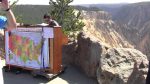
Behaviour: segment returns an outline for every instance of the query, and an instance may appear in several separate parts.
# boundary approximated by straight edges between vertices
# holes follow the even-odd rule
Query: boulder
[[[73,65],[77,67],[89,77],[97,78],[96,77],[96,73],[98,66],[99,68],[99,64],[100,58],[102,53],[106,51],[107,47],[102,45],[97,39],[93,37],[94,38],[89,38],[89,37],[84,34],[86,33],[80,33],[78,37],[78,41],[73,43],[69,43],[68,45],[63,46],[63,63],[68,65],[69,64]]]
[[[85,35],[86,34],[80,33],[78,37],[78,46],[76,51],[76,55],[74,61],[75,65],[79,67],[85,74],[86,72],[86,75],[90,77],[95,77],[96,79],[96,71],[99,65],[100,58],[102,53],[106,51],[107,47],[104,46],[98,42],[96,38],[90,38]]]
[[[74,60],[76,56],[76,53],[75,52],[77,48],[77,43],[75,42],[69,42],[68,44],[63,46],[62,49],[62,61],[64,65],[74,65]]]
[[[99,67],[97,71],[97,77],[99,84],[145,84],[146,80],[146,78],[148,70],[148,61],[146,55],[143,54],[139,51],[134,49],[120,48],[111,48],[107,50],[107,52],[103,55],[102,55],[100,59],[100,63]]]

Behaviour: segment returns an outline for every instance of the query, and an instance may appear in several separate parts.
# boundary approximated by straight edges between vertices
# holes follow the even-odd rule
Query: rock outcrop
[[[146,56],[139,51],[134,49],[126,49],[124,48],[120,49],[111,48],[110,50],[109,48],[105,54],[101,56],[100,61],[100,65],[98,70],[97,73],[99,84],[145,84],[145,82],[148,70],[148,61]]]
[[[101,53],[104,52],[105,49],[108,49],[108,47],[104,46],[102,46],[100,42],[99,43],[98,39],[94,38],[89,38],[89,37],[85,35],[86,34],[82,32],[82,33],[79,34],[78,38],[78,42],[76,43],[72,43],[67,45],[63,47],[63,63],[68,64],[74,65],[81,69],[88,77],[91,77],[96,78],[96,71],[99,65],[99,61],[101,60],[99,60],[101,56]]]
[[[78,37],[78,41],[77,44],[70,44],[68,46],[69,48],[66,47],[67,50],[65,50],[66,52],[65,58],[66,60],[68,59],[70,63],[78,67],[89,77],[97,78],[99,82],[99,84],[145,84],[145,81],[148,69],[148,61],[146,55],[143,54],[139,51],[134,49],[128,48],[115,48],[109,47],[104,44],[101,43],[98,39],[89,37],[84,33],[80,33]],[[73,45],[73,48],[70,47],[72,47]],[[76,48],[75,46],[76,45]],[[70,51],[72,52],[69,52]]]
[[[97,41],[99,40],[95,38],[90,38],[85,35],[86,34],[81,33],[80,35],[79,33],[78,40],[78,46],[76,52],[75,60],[74,61],[75,65],[82,69],[82,70],[86,75],[87,73],[87,76],[91,77],[95,77],[96,79],[96,71],[99,65],[99,63],[101,55],[108,47],[101,45],[101,43]]]

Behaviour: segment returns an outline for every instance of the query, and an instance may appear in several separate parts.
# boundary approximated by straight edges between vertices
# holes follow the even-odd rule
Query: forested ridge
[[[38,24],[43,22],[43,18],[42,20],[44,14],[46,13],[50,13],[49,12],[51,9],[50,5],[17,5],[11,9],[13,10],[13,11],[17,19],[17,22],[27,24]],[[75,9],[80,10],[92,11],[96,11],[101,10],[99,8],[91,7],[76,6],[74,6]]]
[[[37,24],[42,23],[43,20],[42,19],[44,14],[48,12],[50,10],[50,6],[42,5],[15,5],[17,6],[13,7],[13,9],[12,9],[17,19],[17,22],[19,22],[27,24]]]

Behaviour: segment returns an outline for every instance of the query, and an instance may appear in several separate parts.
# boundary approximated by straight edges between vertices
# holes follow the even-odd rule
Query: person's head
[[[44,14],[43,19],[50,18],[50,15],[46,14]]]
[[[50,16],[51,15],[45,14],[44,14],[43,18],[46,23],[48,23],[52,20]]]

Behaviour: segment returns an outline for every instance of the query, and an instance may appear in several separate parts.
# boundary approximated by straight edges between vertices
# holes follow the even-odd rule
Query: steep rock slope
[[[135,46],[135,48],[136,48],[143,52],[144,54],[148,55],[149,58],[150,54],[150,9],[149,11],[150,6],[150,2],[142,2],[140,3],[130,4],[121,8],[120,11],[117,12],[115,16],[113,16],[113,19],[121,26],[116,29],[116,30],[125,37],[127,38],[128,42],[129,42]]]
[[[83,18],[84,18],[83,20],[85,24],[84,30],[83,31],[87,33],[89,36],[93,36],[93,38],[97,38],[100,42],[110,47],[134,47],[131,45],[129,45],[131,44],[127,42],[125,38],[118,33],[117,33],[115,29],[117,29],[119,27],[115,22],[111,20],[111,15],[109,13],[102,11],[89,11],[91,12],[84,11],[83,14]]]

